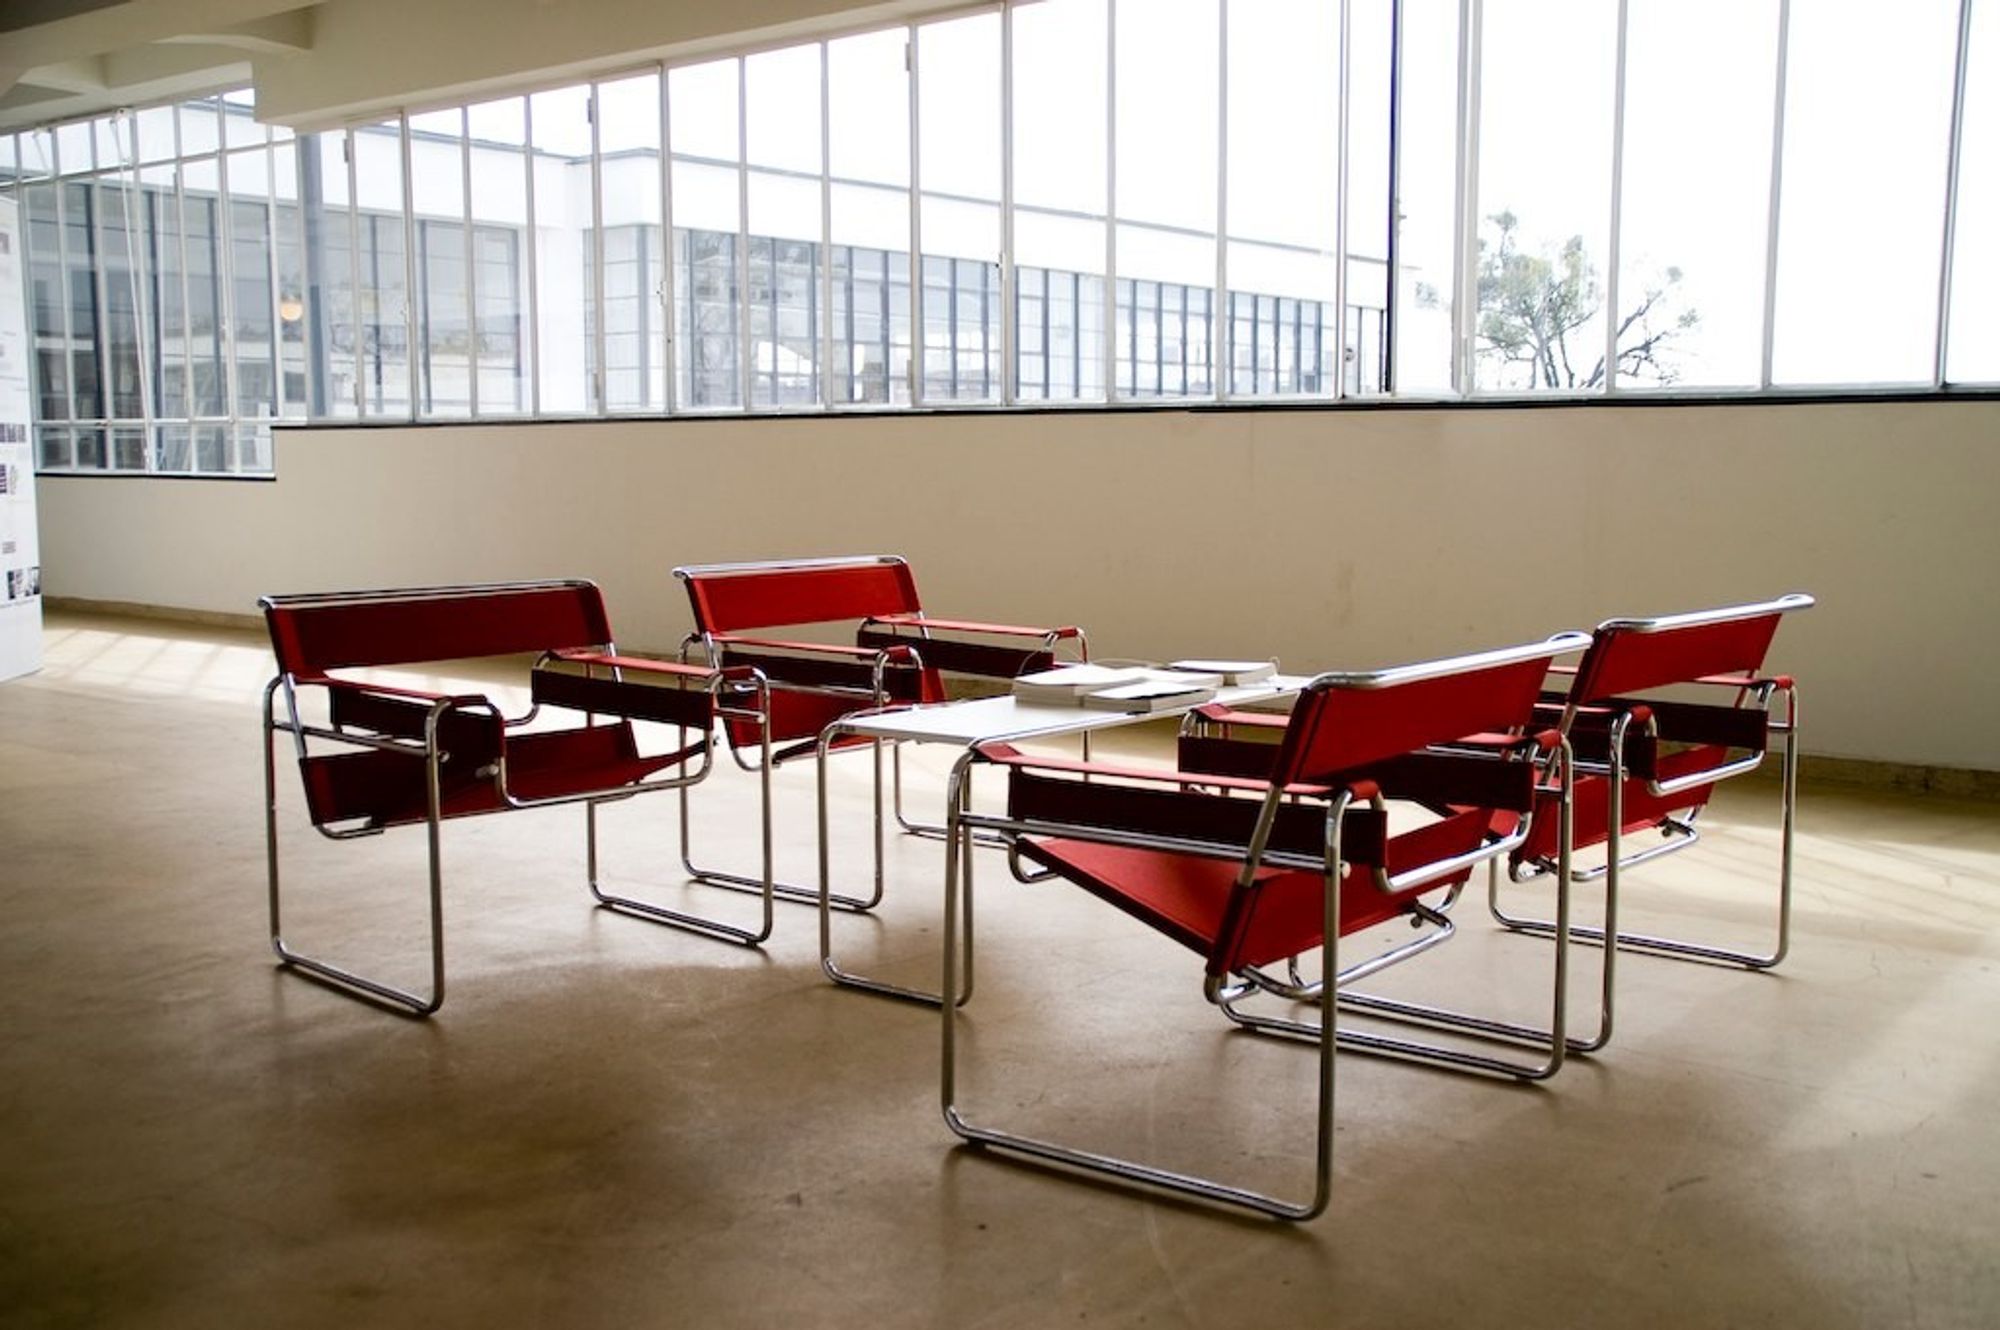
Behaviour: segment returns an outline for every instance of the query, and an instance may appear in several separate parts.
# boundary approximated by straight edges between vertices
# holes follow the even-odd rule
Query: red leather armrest
[[[912,613],[871,616],[866,622],[885,625],[919,627],[1023,637],[1069,639],[1081,636],[1081,629],[1074,625],[1039,627],[943,618]]]
[[[718,672],[706,667],[641,657],[602,653],[583,649],[564,649],[552,653],[555,658],[569,663],[605,667],[703,680],[711,679]]]
[[[832,655],[866,661],[882,656],[897,660],[908,660],[913,653],[910,647],[882,648],[747,637],[727,634],[717,634],[712,636],[713,641],[724,646],[762,650],[777,650],[809,654]]]

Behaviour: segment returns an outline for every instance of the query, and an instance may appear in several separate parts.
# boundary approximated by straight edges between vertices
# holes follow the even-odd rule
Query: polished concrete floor
[[[818,973],[814,913],[782,905],[771,943],[748,951],[592,909],[582,881],[582,815],[566,808],[447,827],[449,1000],[427,1023],[390,1016],[275,969],[266,941],[257,692],[270,666],[256,636],[131,620],[53,616],[43,671],[0,689],[0,1326],[801,1326],[1298,1325],[1943,1327],[2000,1325],[2000,807],[1806,786],[1793,957],[1773,975],[1625,957],[1616,1040],[1543,1086],[1525,1087],[1355,1055],[1340,1058],[1336,1195],[1319,1221],[1287,1227],[1083,1181],[957,1147],[937,1111],[938,1016],[832,987]],[[1019,885],[981,854],[979,988],[965,1019],[964,1101],[977,1117],[1295,1193],[1310,1168],[1310,1049],[1232,1032],[1200,998],[1198,961],[1071,888]],[[305,829],[295,780],[280,772],[292,940],[415,983],[424,976],[421,834],[330,844]],[[1775,860],[1775,800],[1769,784],[1730,791],[1703,846],[1632,877],[1634,914],[1755,937]],[[905,839],[893,845],[880,917],[836,919],[835,949],[853,968],[923,983],[938,967],[938,847]],[[1463,935],[1398,974],[1395,986],[1533,1013],[1548,949],[1496,932],[1468,897]],[[606,814],[608,882],[747,916],[749,900],[679,884],[670,796]],[[697,803],[708,858],[744,862],[753,850],[754,782],[725,771]],[[846,757],[834,791],[840,871],[862,874],[867,761]],[[810,867],[810,771],[780,778],[781,858],[797,874]],[[1576,1019],[1588,1019],[1597,952],[1578,951]],[[933,754],[912,775],[913,804],[936,802]]]

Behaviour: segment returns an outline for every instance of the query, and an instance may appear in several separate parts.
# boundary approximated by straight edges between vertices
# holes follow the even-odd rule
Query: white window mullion
[[[402,165],[402,207],[404,227],[405,309],[406,335],[408,340],[407,365],[408,414],[411,421],[419,417],[419,381],[420,335],[425,331],[420,320],[417,257],[421,226],[415,211],[411,140],[407,113],[399,113],[397,119]]]
[[[818,275],[820,291],[819,321],[815,330],[820,348],[817,381],[819,407],[826,409],[834,405],[832,378],[834,349],[832,258],[830,49],[826,41],[819,44],[821,159],[820,179],[821,207]]]
[[[1119,0],[1107,0],[1106,195],[1107,216],[1101,340],[1103,390],[1105,403],[1116,402],[1116,338],[1118,311],[1116,292],[1118,215],[1116,197],[1117,124],[1116,95],[1118,62],[1117,41],[1117,13]]]
[[[1617,378],[1620,313],[1620,272],[1622,260],[1622,200],[1629,16],[1629,0],[1619,0],[1616,23],[1610,189],[1610,208],[1605,285],[1605,358],[1604,391],[1610,395],[1618,390]]]
[[[1018,341],[1013,202],[1013,11],[1011,5],[1001,14],[1000,133],[1000,249],[1001,351],[1000,402],[1010,406],[1018,400]]]
[[[922,258],[921,209],[920,85],[920,58],[919,27],[913,24],[909,30],[906,58],[908,82],[910,165],[910,242],[908,291],[909,295],[910,359],[907,369],[910,402],[913,408],[923,404],[925,341]]]
[[[194,415],[191,302],[191,281],[189,273],[186,212],[185,163],[181,138],[179,109],[174,117],[175,135],[174,201],[176,212],[176,245],[179,251],[179,278],[181,286],[180,336],[182,367],[182,417],[186,422],[190,468],[192,461]]]
[[[1766,391],[1772,387],[1777,281],[1778,274],[1788,56],[1790,0],[1779,0],[1776,72],[1773,109],[1772,140],[1761,351],[1760,387]]]
[[[523,97],[523,146],[526,230],[524,240],[527,287],[526,307],[528,364],[526,368],[529,387],[528,399],[531,416],[541,415],[540,396],[538,230],[536,210],[536,161],[532,112],[532,97]]]
[[[355,131],[351,126],[345,132],[343,147],[347,180],[347,205],[349,236],[349,287],[351,295],[355,372],[353,393],[357,419],[367,416],[366,331],[361,322],[364,305],[361,292],[362,270]],[[379,292],[371,292],[371,303],[376,304],[379,325]]]
[[[1459,55],[1459,118],[1457,177],[1459,195],[1455,237],[1456,295],[1453,304],[1453,387],[1460,396],[1472,396],[1476,389],[1476,342],[1478,315],[1478,230],[1481,30],[1483,15],[1483,0],[1461,0]]]
[[[229,166],[230,153],[222,149],[228,140],[227,106],[218,99],[218,188],[216,223],[212,229],[216,239],[216,277],[219,287],[220,344],[223,361],[223,384],[224,400],[221,414],[225,422],[224,469],[231,472],[238,470],[236,429],[239,403],[239,369],[237,351],[237,321],[235,305],[233,196],[230,185]]]
[[[602,417],[608,413],[608,381],[604,268],[606,247],[602,194],[603,190],[600,84],[594,81],[590,86],[586,107],[589,124],[590,152],[592,255],[590,300],[593,313],[591,343],[594,354],[594,371],[590,378],[595,398],[593,413]]]
[[[1334,327],[1336,342],[1334,397],[1346,397],[1346,351],[1347,343],[1349,203],[1349,156],[1352,91],[1350,68],[1352,58],[1351,7],[1349,0],[1341,0],[1338,19],[1336,97],[1337,101],[1336,188],[1334,226]],[[1360,360],[1357,346],[1357,378]]]
[[[752,410],[754,375],[749,269],[749,209],[747,105],[747,62],[740,57],[736,60],[738,137],[737,150],[739,218],[737,236],[736,268],[738,283],[738,370],[742,411]]]
[[[127,132],[118,136],[121,144],[130,142],[129,154],[121,147],[121,170],[124,161],[129,161],[130,184],[124,196],[123,208],[129,281],[132,285],[135,353],[139,384],[140,410],[144,428],[142,453],[145,471],[156,471],[155,418],[152,367],[148,341],[150,330],[147,274],[142,269],[142,250],[138,236],[138,216],[143,199],[138,162],[137,119],[130,111],[119,111],[116,122]]]
[[[659,98],[661,159],[660,186],[662,257],[660,300],[663,334],[664,409],[670,415],[678,409],[678,363],[683,350],[680,344],[676,304],[676,278],[678,258],[673,219],[672,150],[669,71],[663,63],[659,68]]]
[[[1946,384],[1953,280],[1957,234],[1956,219],[1962,169],[1965,106],[1972,20],[1972,0],[1960,0],[1948,159],[1943,238],[1941,252],[1933,387],[1941,389]]]
[[[462,183],[468,371],[468,415],[476,420],[481,414],[479,384],[480,327],[478,297],[478,268],[475,229],[473,218],[473,184],[469,108],[461,106],[460,111],[460,144]]]
[[[1397,321],[1400,303],[1401,231],[1401,166],[1403,114],[1403,23],[1405,11],[1403,0],[1391,0],[1389,74],[1387,185],[1389,208],[1384,310],[1381,335],[1382,357],[1380,387],[1383,394],[1394,396],[1397,389]],[[1344,381],[1344,361],[1337,370]],[[1344,357],[1344,344],[1337,353]]]
[[[1228,36],[1229,32],[1230,0],[1220,0],[1217,37],[1218,63],[1217,99],[1218,115],[1216,193],[1217,198],[1215,276],[1209,324],[1211,391],[1217,402],[1227,402],[1233,389],[1232,377],[1224,360],[1228,347],[1222,311],[1226,308],[1228,285],[1228,253],[1229,69]]]

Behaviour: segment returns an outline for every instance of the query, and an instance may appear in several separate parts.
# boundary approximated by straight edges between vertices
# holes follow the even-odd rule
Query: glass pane
[[[668,75],[671,121],[672,187],[677,258],[675,312],[678,330],[677,385],[680,405],[693,410],[741,405],[741,363],[738,357],[740,298],[737,233],[740,223],[739,65],[734,59],[672,69]]]
[[[77,419],[102,419],[105,411],[97,348],[100,306],[96,278],[96,220],[98,197],[94,188],[88,181],[66,181],[61,185],[65,279],[68,299],[69,365],[73,406]]]
[[[416,215],[418,415],[431,418],[466,417],[471,411],[471,334],[469,316],[464,143],[462,113],[457,110],[410,118],[410,144],[413,203]]]
[[[755,406],[808,406],[819,401],[821,185],[820,48],[815,44],[749,56],[745,61],[747,156],[753,169],[749,177],[750,287],[751,403]]]
[[[478,358],[478,410],[483,414],[519,413],[529,409],[526,325],[527,293],[523,242],[526,234],[527,156],[525,152],[525,101],[519,97],[468,107],[472,180],[471,212],[475,223],[474,280]]]
[[[38,468],[45,470],[68,469],[74,465],[74,445],[72,430],[65,426],[44,426],[38,426],[36,433],[38,449]]]
[[[297,140],[301,167],[308,317],[315,354],[307,387],[312,415],[340,418],[357,414],[357,353],[359,329],[354,277],[354,219],[350,212],[345,133],[337,131],[305,136]]]
[[[925,400],[991,400],[1000,397],[1000,303],[997,297],[1000,242],[1000,17],[989,13],[918,28],[918,73],[922,268],[920,315],[923,330],[922,395]]]
[[[664,411],[666,404],[666,343],[663,306],[664,268],[661,247],[661,94],[659,74],[650,73],[599,85],[602,167],[601,223],[606,237],[604,304],[606,365],[604,379],[606,401],[610,410]]]
[[[75,449],[74,466],[80,470],[105,470],[108,462],[105,433],[103,426],[79,426],[74,429]]]
[[[831,41],[827,44],[830,121],[830,171],[838,179],[908,187],[910,158],[908,79],[906,63],[907,30],[896,28]]]
[[[230,455],[231,427],[224,424],[199,424],[193,427],[193,469],[200,473],[223,474],[232,471]]]
[[[827,398],[833,402],[908,403],[911,347],[911,293],[907,277],[910,234],[909,171],[909,77],[904,61],[907,31],[894,29],[828,42],[828,84],[831,193],[833,360]]]
[[[186,293],[180,206],[175,190],[176,168],[165,165],[141,169],[140,224],[145,268],[150,280],[147,299],[148,345],[154,384],[154,411],[157,416],[185,418],[189,414],[187,360]]]
[[[224,294],[222,285],[224,236],[219,168],[214,158],[185,163],[182,168],[182,227],[184,234],[185,275],[188,324],[189,404],[193,415],[218,416],[226,411]]]
[[[1633,0],[1629,12],[1619,303],[1620,336],[1617,375],[1619,386],[1755,386],[1760,383],[1772,111],[1775,81],[1778,7],[1775,0]],[[1688,97],[1687,70],[1703,69],[1704,95]]]
[[[103,248],[102,269],[106,350],[105,372],[109,414],[118,419],[143,419],[146,413],[140,361],[139,328],[142,283],[146,282],[135,193],[116,180],[103,182],[97,188],[97,205],[100,211]]]
[[[89,120],[58,125],[55,130],[57,160],[61,174],[72,175],[92,172],[95,168],[94,140]]]
[[[96,146],[96,159],[100,170],[114,169],[131,163],[134,149],[129,125],[123,116],[114,115],[94,119],[90,123]]]
[[[55,153],[54,132],[49,129],[24,130],[17,138],[22,173],[29,178],[47,178],[55,173]]]
[[[2000,302],[1993,297],[2000,291],[2000,194],[2000,5],[1988,0],[1974,6],[1965,100],[1946,378],[1958,382],[2000,382]]]
[[[233,148],[261,146],[268,140],[267,130],[255,120],[255,97],[253,88],[242,88],[223,94],[221,100],[227,146]]]
[[[235,414],[256,418],[276,416],[278,405],[275,299],[272,277],[271,219],[269,203],[264,199],[237,195],[233,176],[228,216],[233,328],[232,350],[235,357],[237,393]]]
[[[174,108],[169,105],[141,110],[136,116],[139,159],[143,161],[153,162],[171,159],[177,155]]]
[[[1270,348],[1230,343],[1232,393],[1332,394],[1330,354],[1337,344],[1331,311],[1337,294],[1338,261],[1334,246],[1338,201],[1339,108],[1338,104],[1339,8],[1309,0],[1234,0],[1228,11],[1228,38],[1227,275],[1229,292],[1287,298],[1307,311],[1315,331],[1303,344],[1291,335],[1282,374]],[[1368,253],[1367,231],[1359,205],[1350,219],[1350,250]],[[1356,67],[1382,63],[1386,51],[1371,51],[1357,40]],[[1377,240],[1371,261],[1380,270],[1384,246]],[[1256,323],[1229,326],[1255,338]]]
[[[1104,382],[1101,295],[1106,249],[1108,21],[1106,0],[1053,0],[1049,3],[1012,10],[1013,42],[1014,254],[1017,266],[1019,328],[1017,393],[1022,400],[1059,400],[1101,396]],[[1088,297],[1100,301],[1091,318],[1095,338],[1079,337],[1078,280],[1088,275]]]
[[[1359,395],[1385,392],[1384,363],[1388,285],[1387,257],[1392,212],[1388,188],[1391,21],[1391,0],[1353,0],[1351,26],[1352,57],[1347,205],[1347,281],[1346,342],[1340,357],[1345,377],[1345,391]],[[1325,382],[1321,391],[1332,392],[1336,342],[1329,308],[1322,372]]]
[[[179,473],[190,471],[192,464],[192,427],[186,424],[162,424],[156,431],[155,470]]]
[[[536,94],[529,98],[536,244],[538,362],[536,366],[540,411],[551,414],[581,414],[593,408],[588,390],[587,315],[592,289],[585,281],[586,240],[593,225],[590,158],[591,144],[588,86],[573,86]]]
[[[241,473],[270,473],[273,468],[272,437],[269,425],[261,423],[242,423],[235,429],[236,449],[235,458],[237,471]]]
[[[1829,2],[1791,7],[1772,379],[1787,384],[1922,382],[1934,374],[1938,290],[1957,13],[1953,0],[1911,0],[1893,7]]]
[[[178,108],[180,132],[180,155],[184,157],[213,153],[220,147],[220,127],[214,98],[205,98],[183,102]]]
[[[1405,0],[1401,107],[1395,389],[1398,393],[1445,393],[1452,389],[1456,201],[1458,0]]]
[[[67,329],[67,281],[59,248],[58,187],[51,184],[26,186],[23,195],[28,244],[29,318],[36,362],[37,420],[62,420],[70,418],[69,379],[70,338]],[[64,433],[62,447],[67,457],[69,436]]]
[[[1118,393],[1148,397],[1210,394],[1214,377],[1206,350],[1185,360],[1167,355],[1172,344],[1188,345],[1195,330],[1183,323],[1181,289],[1212,289],[1216,274],[1219,7],[1215,0],[1156,0],[1143,6],[1120,5],[1116,29],[1115,240],[1114,381]],[[1208,344],[1205,306],[1199,331],[1203,349]]]
[[[141,424],[113,425],[109,432],[109,460],[111,469],[121,471],[147,471],[149,462],[146,427]]]
[[[1608,246],[1616,7],[1591,0],[1488,0],[1484,12],[1479,176],[1479,304],[1475,359],[1475,386],[1484,392],[1602,389],[1606,374],[1602,273]],[[1561,70],[1561,96],[1550,95],[1550,70]]]
[[[272,152],[277,327],[278,331],[278,414],[287,417],[304,417],[308,402],[306,342],[306,268],[302,215],[299,203],[298,146],[296,140],[274,141]]]
[[[361,376],[363,416],[408,416],[411,404],[410,321],[411,299],[409,271],[411,239],[403,207],[401,135],[397,121],[356,128],[352,138],[357,199],[358,244],[355,256],[357,306],[362,355]]]

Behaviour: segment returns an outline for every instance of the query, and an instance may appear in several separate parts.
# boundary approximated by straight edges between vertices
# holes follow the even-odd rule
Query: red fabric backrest
[[[1684,621],[1648,628],[1630,621],[1612,621],[1597,628],[1571,689],[1571,697],[1580,704],[1712,675],[1755,673],[1760,670],[1776,629],[1781,611],[1736,617],[1737,609],[1723,609],[1699,615],[1675,616]]]
[[[1420,677],[1371,685],[1336,681],[1311,685],[1297,703],[1276,764],[1279,782],[1321,783],[1352,769],[1474,734],[1517,731],[1527,728],[1551,661],[1570,647],[1550,643],[1546,650],[1499,662],[1472,655],[1434,663]]]
[[[864,619],[869,616],[918,612],[921,608],[909,564],[899,559],[767,568],[741,568],[711,571],[683,570],[697,629],[705,633],[727,633],[780,626]]]
[[[266,619],[280,670],[298,676],[311,676],[342,667],[386,665],[608,645],[612,638],[601,595],[595,584],[583,583],[394,590],[371,595],[271,597],[265,601]]]

